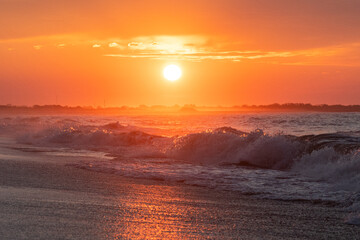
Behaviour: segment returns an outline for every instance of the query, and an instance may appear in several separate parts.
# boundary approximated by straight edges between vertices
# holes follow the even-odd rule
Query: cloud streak
[[[293,53],[287,52],[254,52],[251,54],[248,52],[241,52],[237,51],[229,52],[222,52],[200,51],[202,52],[184,53],[177,53],[173,54],[167,53],[150,53],[128,54],[103,54],[108,57],[133,58],[147,58],[161,60],[176,60],[189,61],[193,61],[197,62],[205,60],[232,60],[234,61],[251,60],[267,58],[282,58],[286,57],[295,56]]]
[[[349,43],[319,48],[314,48],[297,50],[277,51],[267,51],[252,49],[248,50],[241,42],[233,42],[222,39],[218,39],[209,37],[192,35],[180,36],[143,36],[127,39],[115,38],[98,40],[90,38],[86,36],[74,35],[61,35],[55,36],[16,39],[0,41],[0,49],[11,49],[18,52],[26,46],[35,50],[41,50],[45,51],[54,47],[58,49],[71,49],[76,51],[77,48],[83,48],[105,57],[130,58],[135,59],[135,58],[171,61],[190,61],[194,62],[209,61],[255,62],[286,65],[318,65],[341,66],[360,66],[360,42]]]
[[[145,58],[161,60],[170,60],[193,61],[197,62],[207,60],[229,60],[233,61],[254,60],[269,58],[281,58],[294,56],[297,54],[287,51],[280,52],[248,51],[241,51],[233,50],[231,44],[221,41],[212,40],[202,36],[149,36],[147,37],[140,37],[128,40],[127,47],[118,52],[105,53],[104,56],[108,57],[131,58]],[[123,42],[124,40],[118,40],[118,42]]]
[[[185,37],[180,36],[176,37],[169,37],[164,36],[160,37],[143,37],[129,41],[126,48],[119,52],[109,52],[102,55],[107,57],[130,58],[144,58],[160,60],[173,60],[198,62],[210,60],[221,61],[228,61],[243,62],[247,61],[286,65],[314,65],[347,66],[360,66],[360,43],[353,43],[330,46],[319,48],[314,48],[297,50],[279,51],[243,50],[236,50],[244,48],[240,43],[236,44],[229,42],[218,40],[213,40],[202,37],[193,37],[189,36]]]

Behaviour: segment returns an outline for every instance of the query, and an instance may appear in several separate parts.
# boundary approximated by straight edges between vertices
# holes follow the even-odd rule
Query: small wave
[[[300,137],[299,138],[299,139],[309,143],[310,150],[317,150],[326,147],[330,147],[340,152],[347,153],[360,148],[360,138],[359,136],[355,136],[347,135],[339,133],[332,133],[330,134],[308,135]]]
[[[137,131],[130,128],[128,129],[116,122],[97,127],[98,126],[75,125],[70,127],[68,126],[58,126],[52,127],[36,132],[31,132],[20,136],[16,139],[21,143],[49,146],[80,148],[84,148],[84,149],[96,147],[101,148],[108,148],[122,146],[147,145],[151,145],[154,140],[162,138],[161,136],[152,135],[141,131]]]
[[[103,128],[111,130],[122,130],[126,128],[126,127],[122,125],[117,121],[117,122],[107,124],[103,126]]]

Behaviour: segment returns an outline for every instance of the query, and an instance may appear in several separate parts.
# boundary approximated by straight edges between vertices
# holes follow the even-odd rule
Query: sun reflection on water
[[[118,207],[118,214],[115,218],[115,222],[108,225],[106,230],[109,234],[109,238],[122,239],[184,239],[195,238],[199,233],[199,227],[196,223],[197,210],[188,201],[192,201],[183,197],[184,193],[180,192],[178,187],[155,185],[131,185],[132,189],[124,201],[120,200]]]

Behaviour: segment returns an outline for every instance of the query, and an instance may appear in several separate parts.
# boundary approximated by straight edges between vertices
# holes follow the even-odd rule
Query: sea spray
[[[208,122],[201,118],[189,120],[190,126],[175,120],[175,125],[168,124],[166,117],[156,118],[156,116],[137,118],[78,116],[5,117],[0,119],[0,134],[15,136],[19,143],[63,151],[67,149],[75,149],[83,151],[99,151],[111,154],[112,158],[91,162],[74,160],[73,166],[95,171],[112,173],[130,177],[156,179],[230,191],[236,191],[262,198],[289,200],[301,200],[334,204],[343,207],[349,214],[347,223],[358,224],[360,208],[359,192],[360,180],[360,159],[359,155],[360,135],[358,122],[359,116],[355,114],[315,115],[310,119],[311,114],[285,115],[274,115],[252,117],[247,115],[214,117],[217,127],[208,129]],[[346,125],[336,124],[340,132],[333,132],[324,121],[340,123],[346,117]],[[160,134],[165,131],[176,132],[179,125],[186,127],[179,132],[187,132],[171,136]],[[247,128],[235,128],[239,122]],[[283,133],[277,133],[279,126],[283,128]],[[133,124],[140,122],[146,123],[146,126]],[[255,129],[263,124],[265,130]],[[251,127],[256,130],[247,131]],[[268,127],[277,124],[275,128]]]

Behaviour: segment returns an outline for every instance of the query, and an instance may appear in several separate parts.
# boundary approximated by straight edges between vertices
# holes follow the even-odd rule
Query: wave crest
[[[168,150],[167,154],[172,158],[186,160],[194,163],[229,164],[236,164],[245,165],[263,168],[282,169],[289,168],[297,157],[304,151],[305,145],[290,136],[280,134],[272,136],[266,134],[259,129],[249,133],[245,133],[240,131],[226,128],[221,128],[213,131],[191,134],[179,138],[174,140],[174,146]]]
[[[117,123],[112,123],[101,126],[89,126],[83,125],[75,126],[60,126],[47,128],[38,132],[31,132],[20,136],[16,139],[21,143],[43,145],[47,146],[49,145],[61,147],[84,148],[94,147],[105,148],[122,146],[145,145],[151,144],[154,140],[162,137],[154,135],[148,134],[144,132],[125,127],[116,122]]]

